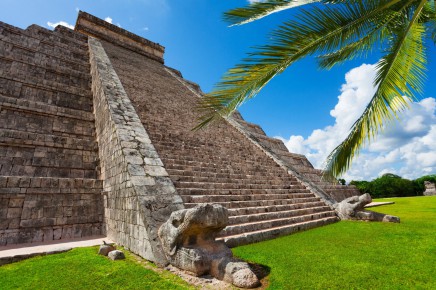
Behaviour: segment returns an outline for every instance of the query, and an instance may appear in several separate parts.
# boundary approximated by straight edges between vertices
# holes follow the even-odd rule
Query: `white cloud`
[[[108,16],[108,18],[107,16],[104,20],[109,23],[111,24],[115,24],[117,26],[121,28],[121,27],[120,23],[113,23],[113,19],[112,18]]]
[[[55,23],[49,22],[47,22],[47,25],[52,28],[54,28],[59,25],[67,27],[71,29],[74,29],[74,25],[72,25],[64,21],[60,21]]]
[[[396,121],[379,134],[376,139],[353,160],[352,167],[343,177],[349,181],[353,179],[358,180],[370,180],[384,173],[388,172],[400,175],[406,178],[413,178],[436,172],[436,100],[432,98],[426,98],[418,102],[410,102],[410,109],[403,112],[400,116],[400,121]],[[328,155],[347,135],[351,126],[364,110],[376,90],[372,85],[375,74],[375,65],[364,64],[351,70],[345,76],[346,83],[341,86],[341,93],[338,97],[338,103],[330,113],[335,119],[335,123],[322,129],[316,129],[307,138],[293,135],[287,140],[282,139],[290,151],[306,155],[316,168],[322,168],[323,163]]]

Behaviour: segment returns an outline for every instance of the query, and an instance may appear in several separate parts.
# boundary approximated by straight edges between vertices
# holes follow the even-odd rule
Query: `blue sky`
[[[249,2],[245,0],[224,1],[220,0],[135,0],[113,1],[102,0],[88,1],[40,0],[25,1],[21,0],[0,0],[0,20],[22,28],[35,24],[50,28],[48,24],[62,21],[71,25],[75,24],[78,8],[103,19],[107,19],[127,30],[158,43],[166,47],[165,59],[166,65],[180,70],[185,78],[200,84],[203,91],[208,92],[226,70],[239,62],[252,47],[264,43],[272,29],[283,21],[292,18],[293,12],[286,11],[247,25],[229,28],[222,18],[222,13],[229,9],[245,5]],[[360,59],[335,68],[329,71],[320,71],[313,59],[306,59],[296,64],[274,80],[255,98],[242,106],[240,110],[247,121],[260,124],[269,136],[281,137],[291,151],[306,154],[315,166],[320,167],[328,151],[336,146],[351,123],[342,116],[357,116],[359,108],[354,112],[352,108],[358,106],[363,107],[368,99],[358,97],[361,91],[370,91],[374,67],[361,64],[375,64],[379,55],[375,54],[366,60]],[[426,102],[412,104],[413,112],[404,117],[404,122],[380,137],[378,143],[366,150],[344,177],[348,179],[371,179],[387,171],[411,178],[425,174],[436,173],[436,149],[432,144],[433,128],[436,135],[435,109],[431,100],[436,97],[435,48],[429,52],[430,58],[428,79],[425,92],[422,97]],[[411,156],[407,146],[415,148],[421,146],[422,156]],[[413,128],[407,132],[399,129],[406,126]],[[415,143],[428,136],[425,142]],[[419,111],[423,106],[430,111]]]

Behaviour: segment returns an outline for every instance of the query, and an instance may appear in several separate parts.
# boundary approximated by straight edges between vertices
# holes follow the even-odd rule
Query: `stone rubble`
[[[100,245],[98,253],[99,255],[108,256],[109,252],[116,250],[116,248],[115,246],[111,244],[107,244],[105,241],[103,245]]]
[[[123,252],[119,250],[113,250],[108,253],[108,257],[112,260],[121,260],[125,259],[125,256]]]

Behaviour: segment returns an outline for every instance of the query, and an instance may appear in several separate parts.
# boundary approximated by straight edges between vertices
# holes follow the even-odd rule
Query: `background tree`
[[[365,193],[370,193],[370,182],[366,181],[354,181],[354,180],[350,182],[350,185],[353,185],[357,187],[362,194]]]
[[[436,182],[436,175],[429,175],[421,177],[415,180],[411,180],[405,179],[395,174],[387,173],[369,182],[367,181],[351,181],[350,184],[355,186],[359,189],[361,193],[369,193],[373,198],[392,197],[420,196],[422,196],[425,190],[424,181],[429,181]]]
[[[306,9],[300,9],[295,18],[284,23],[271,34],[271,44],[260,46],[239,64],[227,72],[213,90],[200,101],[198,106],[200,114],[197,129],[228,116],[244,102],[257,94],[271,79],[302,58],[310,56],[317,57],[320,68],[329,69],[333,66],[358,57],[365,57],[377,47],[382,52],[383,56],[378,63],[376,77],[374,83],[377,89],[363,113],[354,124],[345,140],[331,152],[326,162],[325,171],[326,176],[340,176],[348,169],[354,156],[381,130],[414,100],[417,94],[422,92],[427,61],[426,50],[430,38],[436,41],[436,21],[434,0],[320,0],[316,1],[304,0],[275,0],[257,2],[245,7],[235,9],[225,13],[224,18],[233,25],[245,24],[283,10],[305,5]]]

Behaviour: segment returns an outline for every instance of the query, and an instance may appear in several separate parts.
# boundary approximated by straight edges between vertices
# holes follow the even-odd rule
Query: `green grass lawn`
[[[97,255],[98,247],[92,247],[90,248],[77,248],[67,252],[53,255],[36,257],[16,263],[5,265],[0,267],[0,289],[54,289],[58,290],[63,289],[163,289],[190,289],[189,285],[176,276],[166,271],[161,271],[157,272],[149,269],[153,264],[147,263],[148,269],[139,263],[137,258],[125,251],[126,255],[126,260],[111,261],[106,257]]]
[[[378,207],[373,209],[387,214],[400,216],[401,224],[348,221],[344,221],[324,227],[260,243],[239,247],[232,250],[236,255],[249,261],[261,264],[270,268],[269,283],[269,289],[436,289],[436,197],[413,197],[384,199],[378,201],[395,201],[394,205]]]
[[[269,289],[436,289],[436,197],[387,198],[381,201],[395,201],[396,204],[375,208],[376,210],[401,217],[401,224],[344,221],[327,226],[264,242],[232,249],[236,255],[247,260],[270,268],[270,273],[268,277]],[[111,261],[104,257],[96,255],[97,247],[76,249],[65,253],[31,259],[0,267],[0,289],[186,289],[190,287],[177,277],[163,270],[155,271],[150,269],[150,263],[140,264],[134,256],[127,254],[127,259],[122,261]]]

